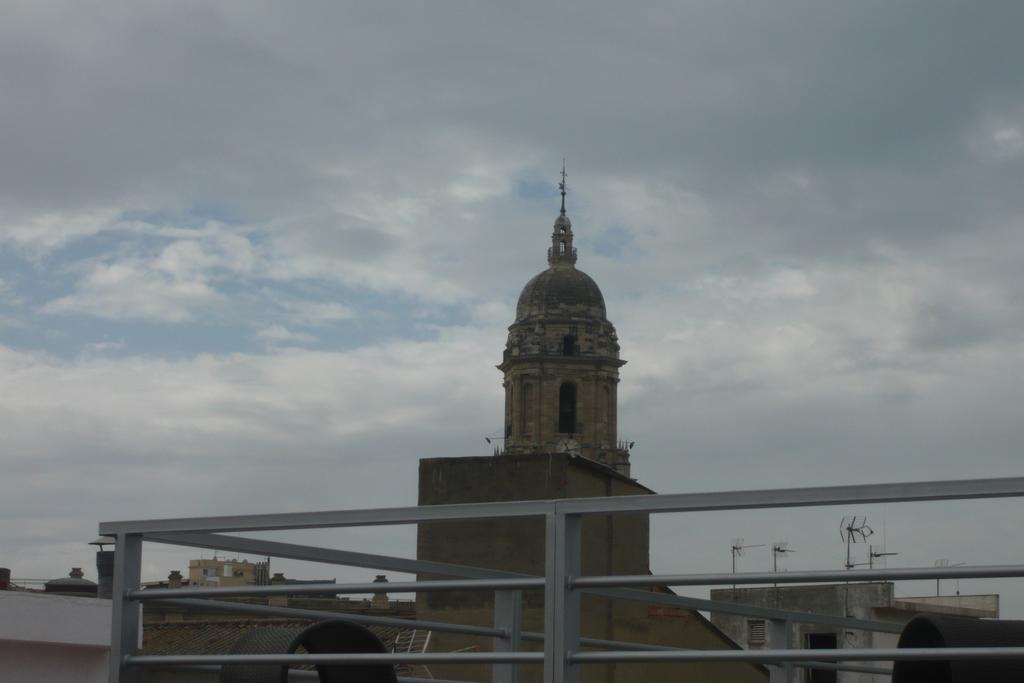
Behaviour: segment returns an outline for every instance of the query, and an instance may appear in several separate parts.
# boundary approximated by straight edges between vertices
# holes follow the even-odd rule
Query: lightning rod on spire
[[[565,168],[565,160],[563,157],[563,163],[561,173],[561,180],[558,185],[561,196],[561,208],[560,212],[562,216],[566,214],[565,199],[567,191],[566,178],[567,176]]]

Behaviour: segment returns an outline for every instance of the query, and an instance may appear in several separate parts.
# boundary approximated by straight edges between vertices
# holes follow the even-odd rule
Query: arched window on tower
[[[560,386],[559,395],[559,410],[558,423],[559,427],[558,431],[561,433],[571,434],[576,432],[576,415],[577,395],[576,384],[569,382],[565,382]]]
[[[563,338],[562,351],[562,355],[567,356],[571,356],[575,355],[576,339],[574,335],[565,335]]]
[[[532,384],[524,383],[521,388],[519,396],[518,425],[519,436],[527,435],[530,431],[529,413],[532,403],[532,398],[533,388]]]
[[[567,234],[567,230],[565,226],[561,226],[559,229],[559,233],[563,235]]]
[[[613,416],[613,409],[611,392],[608,385],[603,385],[603,394],[604,412],[603,416],[604,428],[604,434],[607,442],[612,444],[614,435]]]
[[[506,424],[505,433],[505,438],[507,439],[513,435],[513,428],[512,419],[514,411],[516,395],[514,382],[509,382],[507,390],[506,409],[506,416],[505,420]]]
[[[566,253],[566,243],[564,240],[560,242],[559,247],[559,254],[561,255],[565,255]]]

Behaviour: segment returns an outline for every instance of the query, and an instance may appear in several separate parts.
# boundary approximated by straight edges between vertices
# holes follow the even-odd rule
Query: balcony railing
[[[548,247],[547,253],[549,260],[552,256],[556,255],[560,257],[570,257],[574,259],[577,257],[577,248],[574,247],[564,252],[560,251],[556,253],[553,247]]]
[[[769,665],[771,683],[794,681],[796,668],[810,668],[888,674],[888,669],[856,662],[1024,658],[1024,647],[793,649],[791,624],[805,623],[876,632],[899,633],[900,624],[699,599],[639,589],[652,586],[744,585],[774,583],[1013,577],[1024,577],[1024,565],[991,565],[771,573],[581,576],[581,523],[584,516],[626,513],[675,513],[1011,497],[1024,497],[1024,478],[991,479],[593,498],[174,519],[101,523],[99,533],[116,537],[110,683],[129,683],[139,668],[203,667],[211,670],[225,664],[334,664],[357,663],[428,664],[492,664],[492,682],[515,683],[520,664],[544,664],[544,683],[576,683],[581,665],[635,662],[743,662]],[[338,613],[222,601],[223,597],[323,593],[325,584],[186,588],[141,590],[140,578],[143,541],[407,573],[447,576],[452,579],[386,583],[388,592],[475,590],[495,593],[494,627],[349,614],[343,617],[354,622],[460,633],[494,639],[494,652],[344,654],[195,655],[143,656],[138,653],[141,603],[157,602],[180,607],[301,618],[339,618]],[[529,576],[502,571],[241,537],[224,533],[529,517],[545,519],[546,575]],[[766,620],[770,650],[695,650],[586,638],[580,635],[580,606],[582,593],[686,609],[746,615]],[[544,632],[521,631],[522,590],[544,590]],[[370,594],[381,591],[381,583],[330,584],[336,594]],[[543,651],[522,651],[522,641],[543,642]]]

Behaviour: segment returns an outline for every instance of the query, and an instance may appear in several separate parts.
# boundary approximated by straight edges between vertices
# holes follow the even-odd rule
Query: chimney
[[[377,609],[387,609],[389,606],[389,599],[386,592],[378,592],[373,594],[371,602],[371,607]],[[377,575],[373,582],[383,584],[388,582],[386,575]]]
[[[285,595],[272,595],[267,597],[267,604],[270,606],[281,606],[288,607],[291,596]],[[269,581],[271,585],[278,585],[287,583],[287,580],[282,572],[275,572],[271,577]]]
[[[178,570],[172,570],[168,576],[168,588],[182,588],[182,573]]]
[[[113,572],[114,568],[114,558],[115,552],[111,550],[106,551],[102,549],[96,552],[97,582],[97,598],[110,599],[112,596]]]
[[[101,536],[88,544],[99,547],[96,556],[97,580],[97,588],[96,597],[109,600],[112,596],[112,590],[114,567],[114,551],[103,550],[105,546],[114,546],[116,539],[110,536]]]
[[[69,578],[80,579],[84,578],[84,573],[80,567],[73,567],[69,573]]]
[[[11,571],[9,568],[0,567],[0,590],[9,590],[10,583]]]

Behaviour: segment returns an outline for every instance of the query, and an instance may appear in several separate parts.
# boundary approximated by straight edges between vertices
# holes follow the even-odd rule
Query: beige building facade
[[[247,560],[215,558],[207,559],[194,559],[189,561],[189,584],[196,586],[225,586],[254,585],[259,583],[259,572],[262,567],[265,573],[265,563],[254,563]]]

